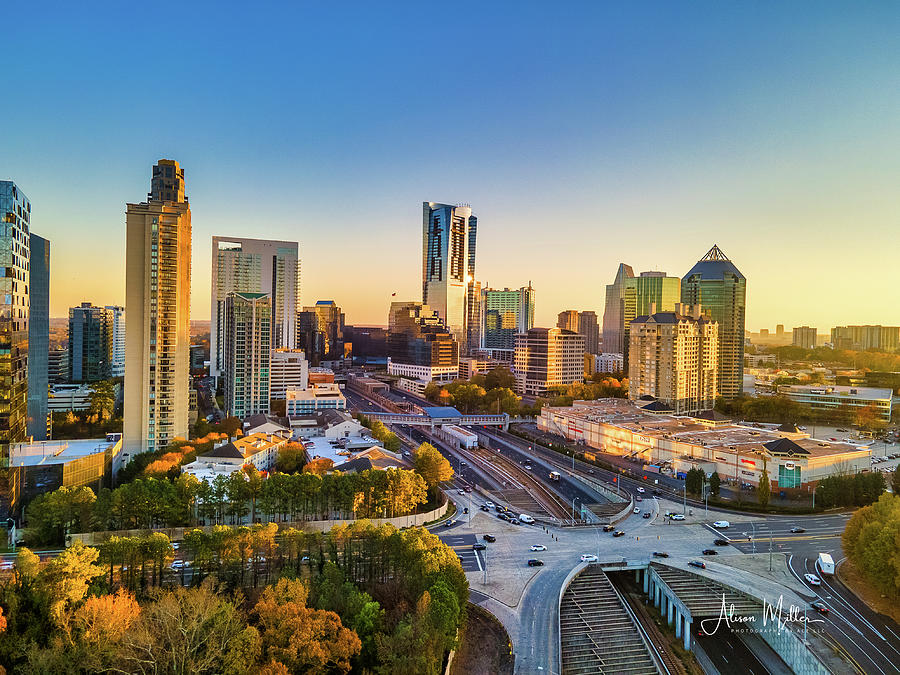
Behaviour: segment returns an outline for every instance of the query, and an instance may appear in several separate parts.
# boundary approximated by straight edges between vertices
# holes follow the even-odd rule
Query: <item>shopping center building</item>
[[[542,431],[559,435],[590,448],[639,460],[650,470],[676,474],[697,467],[709,474],[716,471],[723,481],[758,485],[763,469],[768,472],[773,490],[807,490],[810,485],[831,475],[855,473],[869,469],[871,449],[868,445],[824,441],[810,438],[807,433],[792,425],[737,424],[712,411],[706,411],[690,416],[678,416],[650,411],[641,406],[648,403],[621,399],[603,399],[595,401],[577,401],[570,407],[544,407],[538,419],[538,428]]]

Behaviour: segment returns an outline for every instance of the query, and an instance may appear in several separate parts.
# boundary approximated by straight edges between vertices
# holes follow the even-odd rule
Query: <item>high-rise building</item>
[[[852,325],[834,327],[831,331],[831,339],[834,349],[861,351],[869,350],[892,351],[900,349],[900,327],[876,325]]]
[[[298,316],[298,336],[297,346],[305,351],[308,358],[313,365],[318,365],[322,360],[331,359],[339,359],[343,357],[343,335],[345,316],[335,302],[330,300],[317,301],[315,306],[305,306]]]
[[[4,386],[0,388],[0,466],[8,466],[10,445],[26,440],[28,396],[27,372],[29,325],[29,260],[31,203],[13,181],[0,181],[0,215],[3,225],[0,235],[5,273],[0,279],[0,369],[3,374]],[[14,510],[17,506],[22,486],[23,471],[11,468],[0,485],[0,512],[3,508]]]
[[[474,292],[476,249],[477,219],[468,205],[453,206],[431,202],[423,202],[423,303],[436,310],[448,329],[454,336],[458,344],[466,345],[468,337],[467,326],[468,313],[467,300]]]
[[[190,388],[189,359],[190,333],[189,324],[190,312],[191,212],[184,190],[184,172],[176,161],[163,159],[155,165],[148,202],[127,204],[126,219],[127,239],[126,254],[126,364],[124,402],[124,452],[131,455],[164,447],[176,437],[188,438]]]
[[[585,337],[585,351],[589,354],[600,354],[600,329],[597,314],[592,311],[584,311],[579,313],[578,320],[577,332]]]
[[[27,435],[38,441],[48,440],[48,385],[49,331],[50,241],[31,232],[29,243],[30,260],[29,265],[30,280],[29,289],[29,336],[27,376],[28,382],[27,424]]]
[[[482,337],[481,348],[495,350],[499,349],[512,351],[515,347],[515,336],[532,328],[534,324],[535,293],[530,283],[525,288],[496,290],[487,288],[482,293]]]
[[[719,362],[718,384],[720,395],[726,399],[733,399],[741,395],[743,388],[743,364],[745,333],[746,279],[737,268],[715,244],[699,262],[682,278],[681,295],[683,304],[701,307],[704,317],[718,322],[719,348],[718,358]]]
[[[125,308],[120,306],[105,306],[111,312],[110,318],[112,329],[112,350],[111,373],[112,377],[123,377],[125,369]]]
[[[300,273],[299,248],[296,242],[213,236],[212,241],[212,266],[210,348],[210,376],[219,377],[224,371],[223,345],[224,341],[224,308],[226,298],[229,292],[252,293],[265,293],[271,296],[273,317],[272,340],[273,348],[294,348],[297,344],[297,334],[300,291]]]
[[[551,387],[564,386],[577,382],[582,382],[584,378],[584,336],[572,331],[556,328],[544,328],[534,327],[516,336],[513,367],[516,380],[517,393],[525,395],[538,396],[546,394]]]
[[[607,353],[625,353],[624,310],[623,306],[627,280],[634,278],[633,267],[624,263],[620,263],[613,283],[606,286],[606,295],[602,327],[603,339],[603,351]]]
[[[559,313],[557,321],[557,327],[564,330],[568,330],[574,332],[578,332],[579,314],[578,310],[566,310]]]
[[[272,351],[271,360],[270,397],[274,400],[284,400],[288,390],[304,390],[308,388],[309,382],[309,371],[308,362],[303,351],[298,349],[277,349]]]
[[[393,302],[390,308],[388,342],[388,373],[423,382],[437,381],[444,382],[456,379],[459,371],[459,346],[454,336],[445,326],[437,311],[419,302]]]
[[[69,382],[92,382],[112,377],[113,339],[113,323],[112,312],[104,307],[95,306],[88,302],[83,302],[80,307],[69,308],[68,336]]]
[[[231,292],[226,296],[225,307],[224,359],[225,363],[225,410],[227,415],[243,418],[253,414],[268,413],[270,402],[271,338],[272,324],[272,303],[269,294]]]
[[[481,282],[474,281],[467,286],[467,318],[466,322],[467,330],[467,341],[465,347],[466,353],[473,353],[481,348],[483,326],[481,321],[482,309],[482,287]]]
[[[794,327],[793,330],[792,345],[801,347],[807,349],[815,349],[817,340],[817,331],[816,327],[803,326],[799,327]]]
[[[785,330],[783,324],[777,324],[776,327],[776,336],[780,338],[784,335]]]
[[[629,397],[636,400],[649,395],[677,414],[696,412],[713,408],[718,394],[717,378],[718,364],[718,322],[701,317],[700,307],[688,307],[677,303],[674,311],[656,312],[634,318],[631,322],[629,349]]]

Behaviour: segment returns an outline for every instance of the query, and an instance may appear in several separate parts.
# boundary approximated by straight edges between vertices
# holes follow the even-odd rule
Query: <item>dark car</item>
[[[543,566],[544,564],[543,560],[537,559],[529,559],[528,562],[528,566]]]
[[[620,530],[617,531],[613,533],[613,537],[620,537],[625,535],[625,532]]]
[[[727,546],[731,544],[728,540],[719,538],[714,541],[715,546]]]
[[[716,555],[719,553],[714,549],[704,549],[701,554],[708,556]]]
[[[610,532],[614,530],[615,529],[613,525],[606,525],[603,527],[603,531],[606,532]]]
[[[509,522],[514,525],[519,525],[520,523],[519,519],[515,518],[510,518]]]
[[[488,512],[491,510],[486,505],[482,505],[480,508],[483,511]]]
[[[647,519],[651,518],[652,516],[653,515],[649,512],[645,512],[642,516],[642,518]]]
[[[706,569],[706,564],[701,561],[693,560],[688,562],[688,565],[691,566],[703,569]]]
[[[468,514],[469,512],[469,508],[467,507],[466,506],[463,510],[463,514]]]
[[[652,494],[657,496],[662,494],[661,490],[657,489],[653,489]]]
[[[824,603],[820,601],[815,602],[811,603],[811,607],[816,611],[824,615],[829,615],[829,609]]]
[[[476,543],[472,545],[473,550],[484,550],[487,548],[485,544],[481,543]]]
[[[635,501],[638,502],[642,502],[643,500],[644,499],[640,496],[636,496]]]
[[[791,534],[792,533],[803,533],[806,531],[805,528],[800,527],[798,526],[799,527],[794,527],[790,529]]]
[[[494,535],[488,534],[484,534],[482,538],[483,538],[484,541],[491,542],[491,543],[496,542],[496,538]]]
[[[655,551],[652,554],[653,557],[664,558],[668,558],[669,554],[665,552]]]

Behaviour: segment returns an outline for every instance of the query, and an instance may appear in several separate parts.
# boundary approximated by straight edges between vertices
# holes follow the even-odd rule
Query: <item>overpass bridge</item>
[[[510,417],[507,413],[479,415],[464,414],[452,407],[422,407],[422,414],[410,413],[384,412],[366,412],[365,416],[372,420],[377,420],[387,425],[394,424],[416,426],[427,426],[432,428],[444,425],[469,426],[497,426],[506,431],[510,422]]]

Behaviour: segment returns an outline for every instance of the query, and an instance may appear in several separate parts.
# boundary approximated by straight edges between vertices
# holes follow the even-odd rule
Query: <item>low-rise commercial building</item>
[[[311,414],[324,409],[341,410],[346,410],[346,399],[341,392],[337,384],[321,384],[298,390],[289,389],[286,393],[286,412],[289,418]]]
[[[87,384],[58,384],[51,386],[48,396],[48,409],[49,413],[60,412],[75,412],[88,410],[90,407],[90,400],[91,386]]]
[[[778,394],[814,409],[843,412],[846,420],[851,421],[854,414],[865,408],[871,408],[878,418],[885,422],[890,422],[893,393],[891,389],[832,385],[780,385],[776,388]]]
[[[572,407],[544,407],[538,419],[538,428],[603,452],[635,458],[648,465],[667,468],[675,474],[697,467],[708,473],[717,472],[723,481],[758,485],[763,469],[767,472],[773,489],[805,491],[817,482],[832,475],[869,470],[871,450],[869,446],[818,440],[788,425],[780,429],[735,424],[711,415],[679,416],[652,412],[642,408],[635,402],[621,399],[602,399],[595,401],[576,401]]]

